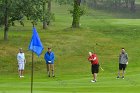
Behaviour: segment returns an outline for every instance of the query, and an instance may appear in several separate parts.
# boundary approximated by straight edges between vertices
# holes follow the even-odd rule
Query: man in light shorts
[[[24,55],[23,51],[21,47],[19,50],[19,53],[17,55],[18,66],[19,76],[20,78],[24,77],[23,72],[24,74],[24,69],[26,61],[25,57],[25,53]]]

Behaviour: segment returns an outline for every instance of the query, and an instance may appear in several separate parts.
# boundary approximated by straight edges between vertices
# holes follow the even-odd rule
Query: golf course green
[[[42,29],[42,23],[40,22],[35,26],[37,30],[43,45],[44,49],[40,57],[34,54],[34,72],[33,93],[139,93],[140,89],[140,27],[140,19],[135,19],[130,16],[126,16],[126,14],[112,13],[106,13],[105,11],[89,10],[85,15],[81,17],[80,22],[80,28],[77,29],[71,28],[72,17],[68,10],[71,6],[64,5],[60,6],[56,5],[52,8],[55,14],[55,21],[45,30]],[[32,34],[32,25],[30,21],[24,20],[25,25],[23,28],[17,21],[14,27],[10,27],[8,34],[8,41],[3,41],[3,33],[4,35],[3,27],[0,27],[0,93],[30,93],[31,79],[31,71],[32,53],[28,49]],[[104,70],[103,72],[100,68],[96,84],[89,81],[92,79],[91,68],[90,64],[87,59],[89,51],[93,51],[97,53],[99,60],[100,64]],[[129,57],[129,63],[126,69],[125,79],[116,79],[118,70],[118,57],[122,47],[124,47]],[[55,54],[55,77],[47,77],[46,66],[44,58],[44,55],[48,47],[52,47],[52,50]],[[16,55],[17,57],[18,49],[22,47],[26,57],[27,62],[25,68],[24,78],[18,78],[18,69]]]

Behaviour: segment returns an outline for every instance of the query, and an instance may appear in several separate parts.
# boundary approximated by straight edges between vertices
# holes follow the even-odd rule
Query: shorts
[[[18,66],[18,70],[24,70],[25,64],[23,63],[19,63]]]
[[[91,69],[92,74],[100,72],[99,71],[99,64],[93,65],[95,64],[92,64]]]
[[[125,70],[127,65],[125,64],[119,64],[119,70]]]

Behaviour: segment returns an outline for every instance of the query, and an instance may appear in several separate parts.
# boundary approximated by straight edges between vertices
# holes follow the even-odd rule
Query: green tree
[[[52,0],[46,0],[43,4],[43,29],[46,29],[50,24],[53,19],[54,22],[55,18],[54,15],[51,10],[52,3],[51,5]],[[46,3],[46,1],[47,1],[47,2]]]
[[[16,9],[18,9],[16,5],[17,4],[17,0],[1,0],[0,3],[0,20],[2,20],[0,24],[0,25],[4,25],[4,40],[7,40],[8,38],[8,33],[9,27],[10,25],[14,25],[14,21],[16,20],[20,20],[22,17],[22,16],[21,12]]]
[[[47,11],[48,9],[47,14],[47,19],[46,22],[47,20],[47,25],[49,25],[53,15],[51,11],[51,1],[53,0],[48,0],[48,7]]]
[[[49,0],[0,0],[0,25],[4,25],[4,40],[7,40],[8,38],[8,31],[10,26],[13,25],[14,25],[14,21],[16,20],[20,20],[20,22],[23,26],[24,24],[21,19],[24,17],[25,17],[29,20],[32,20],[33,27],[36,23],[36,22],[40,20],[41,22],[43,19],[43,12],[46,16],[47,15],[48,15],[45,11],[45,14],[43,10],[43,2],[47,2]]]
[[[46,19],[47,15],[46,17],[47,11],[47,2],[44,1],[43,4],[43,29],[46,29],[47,27],[47,21]]]
[[[74,5],[73,14],[73,18],[72,27],[74,28],[78,28],[79,26],[80,19],[81,13],[80,5],[81,1],[82,0],[74,0]]]

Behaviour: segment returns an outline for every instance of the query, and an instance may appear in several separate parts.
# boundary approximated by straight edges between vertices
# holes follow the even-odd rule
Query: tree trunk
[[[135,0],[131,0],[130,2],[131,6],[131,8],[130,8],[132,12],[135,12]]]
[[[125,7],[128,8],[128,3],[129,5],[128,1],[129,0],[125,0]]]
[[[50,23],[51,11],[51,0],[48,0],[48,8],[49,20],[47,20],[47,25],[51,24]]]
[[[51,10],[51,0],[48,0],[48,11],[50,14]]]
[[[5,0],[5,5],[4,18],[4,40],[8,40],[8,27],[9,29],[8,24],[8,8],[7,4],[8,4],[7,0]]]
[[[72,27],[74,28],[78,28],[79,27],[80,15],[80,6],[81,0],[74,0],[74,4],[73,17]]]
[[[93,0],[94,4],[93,3],[94,7],[97,7],[97,1],[95,0]]]
[[[117,1],[119,0],[115,0],[114,4],[116,9],[117,7],[118,9],[118,2]]]
[[[118,6],[120,9],[121,5],[121,0],[118,0]]]
[[[43,29],[47,29],[47,25],[46,18],[46,11],[47,13],[46,6],[46,2],[43,2]]]

